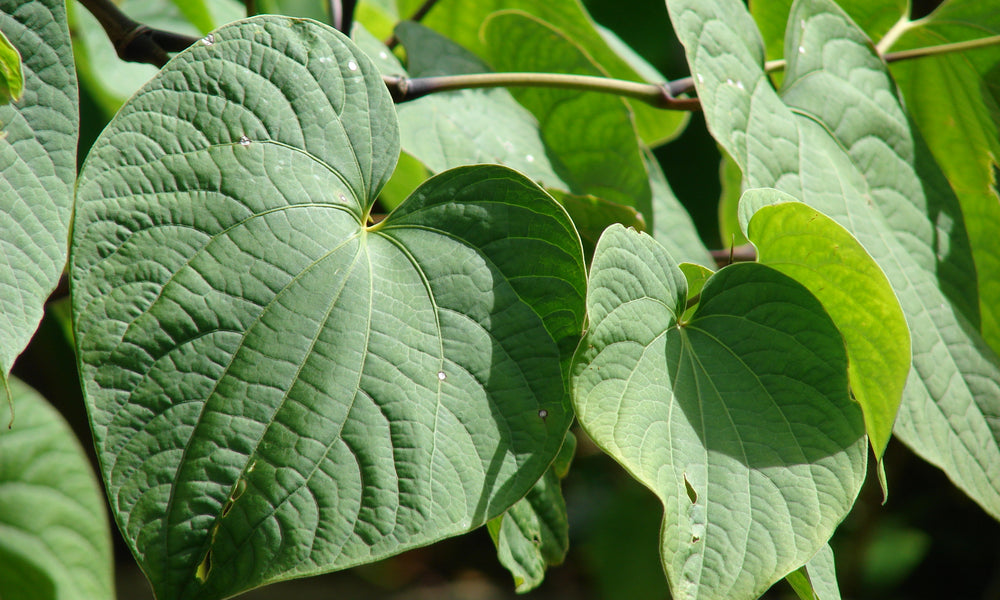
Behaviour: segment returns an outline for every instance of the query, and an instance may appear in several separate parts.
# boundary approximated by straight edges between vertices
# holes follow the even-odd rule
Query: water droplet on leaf
[[[538,416],[543,419],[546,419],[548,415],[548,411],[545,409],[540,409],[538,412]]]

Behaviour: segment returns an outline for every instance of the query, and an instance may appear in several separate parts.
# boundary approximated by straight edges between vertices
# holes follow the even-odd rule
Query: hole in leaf
[[[683,478],[687,494],[691,503],[694,504],[697,502],[697,494],[695,490],[688,480],[686,474],[683,474]]]
[[[195,576],[198,581],[202,583],[206,582],[211,570],[211,558],[212,552],[210,548],[203,560],[198,566],[196,570]]]

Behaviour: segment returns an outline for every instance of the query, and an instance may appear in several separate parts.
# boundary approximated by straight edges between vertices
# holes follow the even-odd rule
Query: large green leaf
[[[27,344],[41,320],[43,302],[56,286],[66,260],[66,243],[72,203],[72,187],[76,174],[76,149],[79,124],[76,80],[63,0],[40,0],[36,2],[1,0],[0,5],[0,30],[23,55],[24,90],[19,102],[0,106],[0,121],[5,135],[0,140],[0,385],[4,382],[16,358]]]
[[[783,193],[773,190],[754,189],[746,192],[740,202],[740,209],[745,215],[747,236],[755,245],[759,261],[788,275],[809,289],[823,305],[843,336],[849,359],[849,380],[852,392],[864,412],[866,427],[876,459],[880,461],[889,441],[911,364],[911,343],[906,321],[896,296],[885,274],[851,234],[827,216]]]
[[[789,64],[780,98],[763,72],[763,48],[751,18],[739,0],[675,0],[668,5],[676,28],[685,47],[710,129],[741,167],[749,187],[773,187],[789,193],[831,217],[853,234],[883,269],[899,299],[912,335],[913,363],[894,433],[938,466],[990,513],[1000,517],[1000,458],[1000,424],[990,416],[1000,412],[1000,367],[995,355],[970,323],[960,296],[969,297],[968,281],[974,274],[962,215],[953,196],[917,177],[915,163],[922,157],[885,66],[872,50],[869,39],[831,2],[818,0],[799,1],[793,9],[791,34],[787,41]]]
[[[368,562],[477,527],[521,499],[554,459],[572,417],[564,388],[564,373],[582,328],[584,270],[580,241],[566,213],[531,181],[503,166],[454,169],[429,180],[385,220],[371,226],[368,214],[398,155],[398,132],[391,99],[373,63],[341,34],[311,21],[262,16],[222,28],[210,40],[180,54],[125,106],[95,145],[80,178],[71,268],[77,348],[97,450],[118,523],[160,598],[222,598],[265,583]]]
[[[986,88],[987,73],[1000,59],[1000,46],[963,54],[949,54],[894,63],[892,73],[904,96],[907,108],[960,202],[975,264],[981,332],[994,351],[1000,352],[1000,236],[995,235],[1000,225],[1000,199],[993,187],[993,168],[1000,159],[1000,127],[997,120],[1000,109]],[[1000,33],[1000,7],[993,2],[949,2],[927,18],[914,22],[893,46],[891,50],[903,50],[966,40]]]
[[[581,47],[592,60],[610,77],[641,81],[640,73],[630,63],[638,60],[633,52],[621,57],[597,27],[579,0],[549,0],[542,2],[535,0],[442,0],[436,4],[422,22],[428,26],[442,33],[478,55],[487,56],[484,40],[480,36],[480,29],[490,14],[502,10],[521,10],[556,28]],[[679,135],[687,121],[686,113],[658,109],[631,99],[628,103],[635,115],[636,127],[645,143],[651,146],[662,144]],[[411,15],[415,6],[422,4],[422,0],[406,0],[400,3],[400,14]],[[656,73],[650,65],[640,69],[645,74]],[[661,76],[651,83],[662,83],[666,80]]]
[[[13,377],[10,382],[17,418],[10,429],[0,427],[0,596],[6,600],[110,600],[114,597],[110,530],[103,497],[86,455],[67,423],[39,394]]]
[[[590,325],[574,360],[573,399],[579,421],[591,438],[661,499],[665,513],[661,538],[663,560],[674,599],[755,599],[776,582],[810,559],[825,543],[852,506],[865,476],[866,444],[861,412],[850,397],[846,377],[847,359],[839,333],[819,302],[800,284],[770,267],[749,262],[719,270],[704,286],[697,311],[689,321],[680,321],[688,296],[685,277],[664,248],[648,236],[614,225],[600,238],[593,262],[586,304]]]

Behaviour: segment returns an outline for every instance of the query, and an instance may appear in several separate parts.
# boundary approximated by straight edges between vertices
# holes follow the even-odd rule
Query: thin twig
[[[460,75],[411,78],[400,76],[383,76],[384,80],[395,102],[400,103],[416,99],[431,93],[464,89],[503,87],[544,87],[608,93],[639,100],[658,108],[688,111],[700,109],[700,103],[695,99],[674,97],[669,83],[660,85],[592,76],[527,72],[523,73],[484,73]]]
[[[407,20],[416,22],[420,22],[434,6],[439,0],[425,0],[421,5]],[[390,49],[394,49],[399,44],[399,40],[395,34],[391,36],[385,41],[385,45]]]
[[[123,61],[146,63],[161,67],[169,60],[168,52],[179,51],[196,42],[198,38],[172,32],[154,29],[133,20],[123,13],[109,0],[81,0],[82,4],[95,16],[104,29],[109,39],[114,45],[117,54]]]

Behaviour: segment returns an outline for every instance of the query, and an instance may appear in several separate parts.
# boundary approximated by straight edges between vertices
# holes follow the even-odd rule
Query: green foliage
[[[114,597],[111,573],[111,547],[107,514],[98,482],[82,450],[65,421],[38,393],[13,377],[10,382],[17,418],[11,428],[0,428],[0,533],[0,596],[8,600],[109,600]]]
[[[76,79],[63,0],[43,0],[27,3],[16,0],[4,0],[0,5],[0,30],[13,47],[31,50],[22,52],[24,86],[17,103],[0,105],[0,120],[5,135],[0,140],[0,271],[0,381],[3,388],[15,360],[30,340],[42,317],[42,304],[55,287],[66,259],[66,241],[72,206],[72,189],[75,176],[75,157],[79,122]]]
[[[1000,519],[1000,208],[996,181],[1000,151],[1000,43],[970,51],[967,43],[1000,33],[998,0],[950,0],[925,19],[911,20],[906,0],[672,0],[667,4],[707,126],[725,155],[722,167],[689,176],[722,180],[719,222],[725,244],[753,243],[757,261],[718,268],[651,151],[686,127],[687,113],[537,80],[530,87],[478,88],[462,74],[557,73],[664,83],[663,77],[614,34],[596,25],[577,0],[441,0],[420,23],[400,21],[422,1],[362,1],[351,38],[311,19],[328,20],[325,3],[277,0],[255,3],[264,15],[242,20],[244,6],[228,0],[120,4],[137,21],[199,40],[163,67],[123,66],[108,35],[82,7],[53,0],[1,0],[0,93],[0,172],[0,378],[11,399],[12,429],[0,431],[0,592],[4,598],[111,598],[109,531],[83,452],[40,397],[8,374],[32,338],[67,261],[72,310],[59,298],[49,308],[68,319],[104,490],[122,536],[160,599],[222,599],[269,583],[366,564],[485,525],[518,592],[533,590],[568,555],[571,519],[561,486],[572,479],[576,446],[611,457],[662,505],[659,556],[673,598],[754,600],[783,578],[801,599],[839,600],[831,537],[853,508],[866,475],[869,443],[884,487],[883,456],[893,434],[943,472],[988,514]],[[85,110],[115,116],[97,140],[78,155],[77,81],[83,83]],[[617,552],[605,533],[594,559],[627,570],[639,549]],[[875,548],[900,578],[922,557],[923,548],[905,555]],[[622,593],[660,593],[639,578]],[[433,88],[435,77],[457,77],[460,89]],[[608,568],[595,574],[604,592],[614,591]],[[403,101],[416,85],[430,86],[418,100]]]
[[[595,251],[587,300],[590,326],[574,361],[573,398],[578,420],[591,438],[661,499],[665,510],[660,546],[674,598],[753,598],[815,555],[850,509],[864,479],[866,450],[861,413],[849,397],[846,375],[847,357],[833,322],[807,288],[775,270],[758,264],[734,265],[720,271],[705,283],[697,310],[689,322],[680,319],[688,298],[686,278],[662,247],[647,236],[614,225],[605,232]],[[770,549],[765,561],[758,550],[761,546]]]

